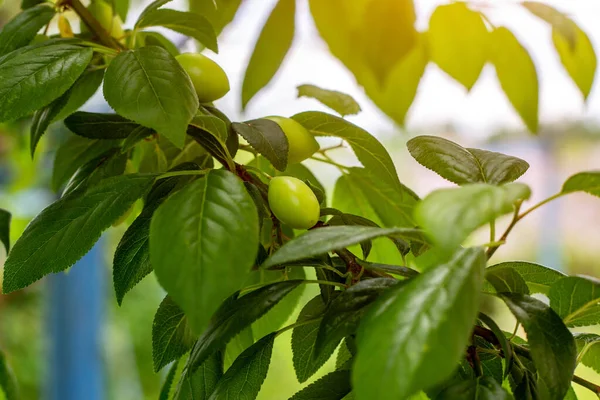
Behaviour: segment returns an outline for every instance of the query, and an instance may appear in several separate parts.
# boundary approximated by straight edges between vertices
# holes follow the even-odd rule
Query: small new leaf
[[[298,97],[306,97],[315,99],[324,105],[330,108],[342,116],[358,114],[361,110],[360,106],[352,96],[338,91],[324,89],[314,85],[306,84],[297,87],[298,93]]]

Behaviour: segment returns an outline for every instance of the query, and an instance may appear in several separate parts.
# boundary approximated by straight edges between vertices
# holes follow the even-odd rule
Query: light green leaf
[[[433,241],[442,247],[450,249],[459,245],[473,232],[478,228],[505,214],[512,212],[517,201],[529,198],[530,190],[528,186],[518,183],[511,183],[501,186],[495,186],[487,184],[470,184],[457,188],[436,190],[430,194],[415,207],[415,218],[417,222],[429,235]]]
[[[150,228],[150,259],[158,279],[161,284],[185,312],[194,331],[200,333],[206,327],[210,317],[224,299],[240,288],[245,281],[255,258],[258,246],[258,218],[254,202],[247,192],[241,180],[230,172],[222,170],[212,170],[204,178],[196,180],[166,200],[154,214]],[[229,279],[221,279],[225,274]]]
[[[577,40],[577,26],[566,15],[550,5],[536,1],[525,1],[520,4],[534,15],[550,24],[553,30],[560,34],[563,38],[567,40],[571,48],[575,47]]]
[[[202,365],[197,368],[193,374],[189,374],[187,369],[184,369],[173,399],[174,400],[208,400],[209,396],[213,393],[219,381],[223,375],[223,351],[218,351],[208,358]]]
[[[420,234],[419,230],[402,228],[382,228],[366,226],[350,225],[348,226],[335,226],[325,227],[309,231],[293,239],[286,243],[276,252],[263,263],[262,268],[267,268],[324,254],[372,239],[385,236],[399,237],[409,239],[418,239]]]
[[[240,5],[242,4],[243,0],[189,0],[191,11],[205,16],[211,23],[217,34],[221,33],[224,27],[232,21]]]
[[[167,295],[161,303],[155,315],[152,328],[152,350],[154,366],[154,370],[157,372],[170,362],[178,359],[186,353],[193,345],[197,336],[192,332],[187,323],[187,318],[183,312],[168,295]]]
[[[575,192],[582,191],[598,197],[600,197],[600,171],[588,171],[578,173],[568,178],[564,184],[561,191],[562,194],[567,194]]]
[[[463,85],[468,91],[474,86],[487,60],[487,49],[489,45],[489,33],[480,13],[469,9],[466,3],[457,2],[437,7],[430,18],[428,36],[431,59],[444,71]]]
[[[361,110],[360,106],[352,96],[338,91],[324,89],[311,84],[305,84],[297,87],[298,93],[298,97],[307,97],[316,99],[321,103],[335,111],[342,116],[358,114]]]
[[[290,48],[293,40],[295,27],[295,0],[278,0],[278,1],[265,24],[256,43],[251,57],[246,70],[242,87],[242,108],[245,108],[251,99],[264,87],[270,82],[277,72]]]
[[[514,269],[510,267],[506,267],[502,268],[490,268],[486,269],[486,280],[492,285],[496,292],[501,293],[507,292],[512,293],[530,294],[529,288],[523,277]]]
[[[534,133],[538,130],[539,119],[538,115],[539,101],[539,87],[537,71],[534,63],[526,48],[522,45],[511,31],[504,27],[498,27],[491,33],[490,40],[493,45],[490,54],[490,58],[494,66],[501,86],[507,97],[529,130]]]
[[[12,217],[11,213],[4,209],[0,209],[0,241],[4,246],[6,253],[8,253],[10,249],[10,226]]]
[[[521,159],[495,152],[477,149],[465,148],[451,141],[440,137],[423,135],[413,138],[406,143],[410,153],[419,163],[446,179],[459,185],[483,182],[497,185],[511,182],[517,179],[527,171],[529,164]]]
[[[357,337],[358,350],[353,369],[353,386],[358,400],[376,398],[380,400],[407,398],[411,395],[441,383],[451,376],[464,353],[479,309],[479,300],[486,260],[482,249],[478,248],[459,249],[448,262],[430,269],[405,284],[392,289],[374,303],[360,325]]]
[[[578,356],[577,360],[600,374],[600,335],[589,333],[582,333],[580,334],[575,334],[575,339],[577,346]]]
[[[94,113],[81,111],[74,113],[65,119],[65,126],[71,131],[77,135],[90,139],[124,139],[130,136],[136,130],[141,127],[140,125],[117,114],[111,113]]]
[[[532,263],[517,261],[507,262],[494,265],[486,269],[486,274],[496,274],[503,275],[506,273],[501,270],[507,269],[511,269],[517,272],[523,279],[526,283],[531,293],[541,293],[547,295],[553,283],[566,276],[562,273],[553,269]]]
[[[326,375],[297,393],[288,400],[342,400],[352,389],[350,381],[350,371],[346,369],[344,370],[335,371]]]
[[[577,350],[573,336],[556,313],[551,308],[541,301],[527,295],[506,293],[500,295],[516,318],[522,325],[527,335],[531,355],[537,369],[538,377],[538,389],[544,395],[539,398],[546,398],[550,400],[563,400],[571,385],[571,381],[576,364]]]
[[[29,8],[18,14],[8,22],[4,26],[0,32],[0,57],[29,44],[35,36],[39,30],[51,21],[55,14],[55,10],[52,6],[45,4],[42,4]]]
[[[143,28],[157,26],[161,26],[198,40],[200,43],[216,53],[218,53],[218,48],[216,34],[210,22],[203,16],[199,14],[191,12],[185,12],[168,9],[159,9],[146,14],[137,24],[137,28]]]
[[[458,399],[465,400],[508,400],[512,399],[508,392],[493,378],[488,376],[484,376],[471,380],[460,381],[447,388],[435,398],[438,400],[454,400]]]
[[[18,390],[16,380],[12,371],[8,364],[4,355],[2,351],[0,351],[0,395],[3,393],[7,400],[18,400]]]
[[[145,31],[136,33],[136,40],[139,45],[136,47],[151,46],[158,46],[162,47],[175,57],[180,54],[180,52],[176,45],[168,39],[163,35],[157,32]]]
[[[221,163],[226,166],[231,170],[235,169],[231,154],[228,149],[227,143],[228,133],[226,124],[221,119],[214,116],[204,115],[196,115],[189,126],[187,132],[193,139],[201,145],[204,149]]]
[[[273,333],[261,339],[241,354],[223,376],[217,385],[209,400],[225,400],[237,398],[254,399],[256,398],[267,375],[271,360],[271,356],[276,335],[277,334]]]
[[[143,196],[150,188],[155,179],[154,175],[129,174],[105,179],[97,184],[84,190],[76,190],[57,201],[41,212],[28,226],[11,251],[4,266],[3,292],[8,293],[23,288],[50,273],[63,271],[71,266],[89,250],[100,237],[101,233],[126,212],[136,200]]]
[[[104,95],[108,103],[119,115],[152,129],[164,136],[180,148],[184,146],[187,127],[196,113],[199,103],[190,78],[173,56],[169,54],[167,50],[157,46],[147,46],[139,49],[122,52],[110,64],[105,74]]]
[[[590,277],[581,277],[573,276],[571,277],[565,277],[552,284],[549,294],[550,301],[550,305],[555,312],[562,318],[565,325],[569,327],[590,326],[600,324],[600,281]]]
[[[84,72],[73,85],[64,95],[68,97],[66,103],[56,117],[54,117],[53,121],[63,120],[81,107],[96,93],[102,82],[104,75],[104,70],[95,70],[97,71]]]
[[[169,368],[167,375],[163,384],[161,388],[161,391],[159,396],[159,400],[170,400],[170,394],[172,386],[178,367],[178,360]]]
[[[144,9],[140,14],[136,23],[136,26],[149,14],[157,10],[164,5],[172,1],[173,0],[154,0],[154,1],[147,5]]]
[[[0,104],[0,121],[14,120],[27,115],[37,109],[46,105],[66,92],[84,71],[91,59],[93,53],[92,49],[58,41],[50,43],[45,43],[35,46],[31,46],[18,50],[9,57],[3,57],[0,61]]]

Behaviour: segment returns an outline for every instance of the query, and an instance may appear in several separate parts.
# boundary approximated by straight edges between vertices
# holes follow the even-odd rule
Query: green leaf
[[[503,268],[490,268],[486,269],[486,279],[493,287],[497,293],[502,293],[507,292],[511,293],[530,294],[529,288],[523,277],[519,273],[518,271],[510,267],[505,267]]]
[[[198,108],[199,103],[190,78],[175,58],[164,49],[157,46],[147,46],[139,49],[122,52],[111,62],[105,74],[104,95],[110,106],[119,114],[126,118],[152,129],[163,135],[179,148],[183,148],[187,128]]]
[[[150,227],[150,259],[156,275],[161,284],[185,312],[194,331],[200,334],[206,326],[210,316],[224,299],[241,288],[254,261],[258,245],[258,219],[255,205],[240,179],[228,171],[212,170],[204,178],[196,180],[166,200],[155,212]],[[229,279],[221,279],[225,274]]]
[[[38,4],[40,4],[44,2],[44,0],[22,0],[21,3],[21,9],[24,10],[33,7]],[[0,5],[2,4],[1,2]]]
[[[122,21],[126,21],[127,20],[127,16],[130,6],[130,0],[109,0],[112,1],[113,8]]]
[[[579,89],[583,96],[584,100],[587,100],[593,86],[595,78],[597,66],[597,57],[592,43],[587,34],[571,20],[572,28],[575,32],[576,37],[574,46],[571,45],[568,38],[566,38],[560,30],[553,29],[552,36],[553,42],[562,63],[565,69]]]
[[[554,282],[566,276],[562,273],[553,269],[532,263],[517,261],[512,262],[506,262],[494,265],[486,269],[486,274],[494,274],[505,275],[504,269],[511,269],[519,273],[519,274],[526,283],[531,293],[540,293],[548,295],[550,288]]]
[[[248,348],[253,345],[255,341],[253,333],[250,327],[247,327],[234,337],[227,343],[225,347],[224,360],[224,369],[227,370],[243,352]]]
[[[4,209],[0,209],[0,241],[4,246],[7,254],[10,249],[10,226],[12,217],[11,213]]]
[[[262,267],[267,268],[320,255],[379,237],[388,236],[407,238],[410,239],[418,237],[419,231],[413,229],[399,228],[382,228],[356,225],[354,226],[337,226],[325,227],[309,231],[297,237],[286,243],[265,262]]]
[[[169,369],[168,373],[162,386],[161,391],[159,396],[159,400],[170,400],[170,394],[172,386],[178,367],[178,362],[175,362]]]
[[[341,342],[343,338],[355,333],[361,319],[365,314],[371,305],[378,297],[391,288],[402,283],[396,279],[386,278],[376,278],[362,281],[343,292],[332,301],[325,312],[322,320],[319,326],[314,351],[313,359],[319,359],[322,354],[330,348],[335,348]]]
[[[298,97],[306,97],[315,99],[324,105],[330,108],[342,116],[358,114],[361,110],[360,106],[352,96],[338,91],[324,89],[314,85],[305,84],[297,87],[298,93]]]
[[[578,361],[591,368],[596,372],[600,372],[600,335],[589,333],[585,333],[581,334],[575,334],[575,338],[578,351]]]
[[[332,372],[326,375],[297,393],[288,400],[342,400],[352,389],[350,381],[350,370],[341,370]]]
[[[454,400],[458,399],[465,400],[508,400],[512,398],[496,380],[488,376],[484,376],[472,380],[460,381],[447,388],[435,398],[438,400]]]
[[[446,179],[459,185],[482,182],[498,185],[514,181],[526,172],[529,167],[527,162],[518,158],[495,152],[477,149],[465,148],[451,141],[440,137],[423,135],[413,138],[407,142],[408,149],[412,156],[421,164]]]
[[[46,105],[66,92],[83,72],[92,58],[93,49],[57,41],[49,44],[45,43],[35,46],[30,46],[17,51],[13,56],[0,58],[0,97],[2,101],[0,105],[0,121],[14,120],[24,116]]]
[[[4,394],[7,400],[18,400],[18,392],[16,380],[12,371],[8,364],[4,355],[2,351],[0,351],[0,394]]]
[[[465,351],[479,308],[479,300],[486,260],[483,251],[479,248],[459,249],[448,262],[430,269],[401,286],[391,289],[374,304],[362,321],[357,336],[358,351],[353,369],[353,386],[358,398],[399,399],[441,383],[450,377],[455,370],[457,363]]]
[[[194,344],[196,337],[188,326],[186,316],[170,297],[166,296],[160,305],[155,315],[152,328],[152,350],[154,365],[154,370],[157,372],[163,367],[172,361],[177,360],[187,352]]]
[[[224,27],[232,21],[238,9],[242,2],[242,0],[190,0],[190,7],[191,11],[204,15],[211,23],[218,35],[222,31]]]
[[[40,4],[27,9],[17,15],[6,24],[0,32],[0,57],[29,44],[35,36],[39,30],[51,21],[55,14],[55,8],[45,4]]]
[[[73,135],[68,138],[58,149],[54,161],[54,166],[52,172],[52,188],[56,191],[62,187],[73,175],[80,167],[102,155],[108,150],[114,147],[119,142],[104,140],[93,140]]]
[[[261,339],[241,354],[223,376],[217,385],[209,400],[224,400],[237,398],[252,399],[256,398],[267,375],[276,334],[274,333]]]
[[[218,48],[216,34],[210,22],[203,16],[199,14],[191,12],[185,12],[169,9],[158,9],[146,14],[136,25],[137,28],[141,28],[157,26],[161,26],[182,34],[193,38],[199,41],[200,43],[216,53],[218,53]]]
[[[567,194],[575,192],[582,191],[598,197],[600,197],[600,171],[588,171],[578,173],[568,178],[564,184],[561,191],[562,194]]]
[[[278,124],[270,120],[264,119],[249,121],[242,123],[233,123],[232,127],[235,132],[241,136],[255,149],[267,159],[268,159],[275,168],[280,171],[285,171],[287,167],[289,147],[288,140],[285,134]]]
[[[331,356],[337,347],[337,343],[321,351],[318,358],[314,358],[316,354],[314,351],[320,322],[328,306],[323,301],[322,296],[318,295],[308,302],[303,308],[298,316],[297,323],[303,324],[293,329],[291,343],[293,364],[297,379],[301,383],[306,381],[320,369]]]
[[[124,174],[127,162],[127,156],[120,153],[119,148],[112,148],[107,151],[98,157],[81,166],[75,173],[66,186],[62,194],[63,197],[76,190],[83,189],[96,184],[106,178]]]
[[[480,13],[472,10],[464,3],[454,3],[447,5],[438,6],[430,17],[428,36],[431,59],[445,72],[464,86],[468,91],[472,88],[477,80],[487,60],[487,48],[489,44],[489,33]]]
[[[219,381],[223,375],[223,352],[219,351],[208,358],[202,365],[197,368],[193,374],[189,374],[187,369],[184,369],[175,394],[172,400],[208,400],[209,396],[213,393]]]
[[[140,45],[137,47],[150,46],[157,46],[162,47],[170,53],[174,58],[181,53],[174,43],[158,32],[143,31],[136,34],[136,39]]]
[[[539,300],[522,294],[504,294],[500,295],[522,326],[527,334],[531,355],[536,367],[539,378],[538,383],[538,389],[545,395],[540,398],[546,398],[550,400],[562,400],[569,390],[574,370],[576,366],[577,350],[573,336],[556,313],[548,306]]]
[[[117,114],[105,113],[75,112],[64,120],[65,124],[68,129],[77,135],[91,139],[107,139],[111,140],[127,138],[134,131],[140,127],[140,125]]]
[[[196,115],[193,119],[187,130],[187,134],[189,135],[221,163],[226,166],[231,170],[235,169],[232,157],[227,146],[227,140],[228,134],[226,125],[221,119],[214,116],[204,115]]]
[[[503,375],[505,379],[510,372],[514,358],[513,357],[513,352],[512,347],[508,339],[504,333],[494,320],[485,314],[479,313],[479,318],[482,322],[490,328],[496,337],[501,347],[503,352],[503,356],[505,360],[504,366],[504,373]]]
[[[61,96],[46,106],[34,112],[30,129],[30,149],[31,157],[34,157],[35,150],[39,141],[48,128],[51,123],[65,106],[68,98],[67,93]]]
[[[155,179],[154,175],[129,174],[105,179],[96,185],[80,191],[74,191],[54,203],[41,212],[28,226],[11,251],[4,266],[3,292],[8,293],[23,288],[52,272],[60,272],[70,267],[88,251],[100,237],[101,233],[126,212],[136,200],[143,196],[150,188]]]
[[[434,191],[418,204],[415,209],[415,218],[417,222],[429,235],[434,242],[444,248],[454,248],[463,242],[473,231],[503,215],[513,211],[515,202],[529,198],[530,194],[529,186],[519,183],[511,183],[501,186],[496,186],[480,183],[466,185],[459,188],[443,189]]]
[[[287,295],[303,282],[301,280],[278,282],[264,286],[243,296],[239,297],[240,293],[236,293],[224,301],[212,317],[208,326],[193,348],[188,363],[188,373],[193,373],[196,368],[204,363],[209,356],[223,347],[236,335],[270,310]]]
[[[83,73],[69,90],[64,94],[67,98],[66,103],[57,116],[54,117],[53,121],[58,121],[64,119],[76,111],[81,107],[96,93],[102,82],[104,75],[104,70],[97,70]]]
[[[575,47],[577,40],[577,26],[563,13],[551,6],[537,1],[525,1],[520,4],[537,17],[545,21],[550,24],[553,30],[558,32],[561,36],[567,40],[571,48]]]
[[[555,312],[561,317],[566,326],[570,327],[587,326],[596,325],[600,323],[600,281],[590,277],[578,277],[574,276],[561,278],[552,285],[548,296],[550,300],[550,305]]]
[[[143,210],[125,232],[116,249],[113,260],[113,279],[117,302],[121,305],[124,295],[153,270],[150,262],[149,241],[151,219],[155,211],[164,201],[168,196],[189,181],[192,177],[186,176],[180,176],[163,179],[156,182],[147,197]],[[171,171],[186,170],[198,170],[198,165],[191,163],[183,163]]]
[[[173,0],[154,0],[154,1],[147,5],[144,9],[140,14],[136,23],[136,27],[140,24],[147,15],[157,10],[164,5],[172,1]]]
[[[534,133],[538,131],[539,120],[538,116],[539,102],[539,87],[537,70],[529,53],[510,30],[504,27],[498,27],[491,33],[490,40],[493,44],[490,58],[494,66],[501,86],[507,97],[529,130]]]
[[[295,0],[278,0],[263,28],[258,38],[246,70],[242,87],[242,108],[245,108],[251,99],[264,87],[270,82],[277,72],[279,68],[290,48],[294,37],[295,23]]]

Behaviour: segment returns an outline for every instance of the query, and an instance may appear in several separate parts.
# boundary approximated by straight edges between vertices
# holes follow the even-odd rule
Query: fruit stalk
[[[122,45],[112,38],[109,33],[105,30],[93,15],[84,6],[79,0],[59,0],[57,5],[60,6],[67,7],[73,10],[88,27],[93,34],[98,37],[99,41],[105,46],[119,50],[122,50]]]

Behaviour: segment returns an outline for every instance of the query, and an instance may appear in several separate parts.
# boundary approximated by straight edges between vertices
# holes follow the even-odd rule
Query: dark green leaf
[[[208,400],[209,396],[213,393],[219,381],[223,375],[223,351],[218,351],[211,356],[200,366],[195,370],[193,374],[188,374],[187,365],[183,372],[175,394],[172,400]]]
[[[97,70],[83,73],[69,90],[65,94],[67,97],[66,103],[60,111],[53,121],[63,120],[81,107],[96,93],[102,82],[104,75],[104,70]]]
[[[415,238],[420,232],[414,229],[398,228],[382,228],[363,226],[331,226],[308,231],[304,234],[288,242],[283,246],[264,263],[263,267],[266,268],[320,255],[379,237],[388,236],[407,238]]]
[[[35,5],[43,3],[46,0],[22,0],[21,5],[21,9],[24,10],[35,6]]]
[[[566,276],[562,273],[553,269],[532,263],[517,261],[512,262],[506,262],[494,265],[487,268],[486,273],[497,273],[501,275],[505,274],[501,270],[509,268],[518,272],[526,283],[531,293],[542,293],[548,295],[551,285],[558,280]]]
[[[155,371],[159,371],[163,367],[172,361],[177,360],[187,352],[194,344],[196,337],[188,326],[186,316],[170,297],[166,296],[159,306],[154,318],[152,330],[152,351]]]
[[[18,14],[6,24],[0,32],[0,57],[29,44],[35,36],[39,30],[51,21],[55,14],[55,10],[52,6],[44,4],[33,6]]]
[[[147,14],[137,23],[137,28],[142,28],[156,26],[161,26],[198,40],[200,43],[216,53],[218,53],[218,48],[216,35],[214,30],[209,21],[203,16],[199,14],[191,12],[185,12],[169,9],[158,9]]]
[[[62,187],[73,175],[80,167],[97,158],[117,145],[118,141],[98,140],[92,140],[74,135],[69,137],[67,141],[60,146],[56,153],[52,174],[52,188],[56,191]]]
[[[192,349],[188,365],[189,372],[193,372],[199,366],[212,354],[226,345],[228,341],[259,318],[265,314],[287,295],[303,282],[301,280],[279,282],[267,285],[239,298],[239,291],[222,303],[211,319],[209,325]]]
[[[408,141],[407,146],[410,153],[420,164],[430,169],[446,179],[459,185],[482,182],[498,185],[514,181],[526,172],[529,167],[528,163],[518,158],[490,151],[466,148],[444,138],[432,136],[418,136]]]
[[[455,400],[459,399],[464,400],[508,400],[512,398],[495,379],[487,376],[483,376],[473,380],[461,381],[447,388],[434,399],[439,400]]]
[[[504,378],[510,372],[513,360],[513,354],[512,347],[509,342],[506,336],[494,320],[485,314],[481,313],[479,315],[479,319],[489,327],[492,331],[498,340],[503,352],[503,356],[505,360],[505,369]]]
[[[226,124],[220,119],[214,116],[200,115],[196,115],[193,119],[187,130],[187,134],[191,136],[195,140],[210,154],[218,160],[222,164],[233,170],[234,166],[232,157],[228,150],[227,143],[228,134]]]
[[[200,334],[205,328],[211,315],[222,301],[242,286],[255,259],[258,245],[258,219],[255,205],[240,179],[232,173],[222,170],[212,170],[204,178],[196,180],[166,200],[155,212],[150,227],[150,259],[156,275],[161,284],[185,312],[194,331]]]
[[[473,232],[478,228],[492,221],[505,214],[512,212],[517,201],[528,199],[530,195],[529,187],[520,183],[511,183],[501,186],[495,186],[488,184],[478,183],[456,188],[436,190],[430,194],[415,207],[415,217],[418,223],[429,235],[434,242],[444,248],[453,248],[459,245]]]
[[[254,344],[254,335],[251,328],[247,327],[234,337],[227,343],[225,347],[224,360],[224,369],[227,370],[243,352],[248,348]]]
[[[153,129],[181,148],[184,146],[187,127],[198,109],[199,102],[191,81],[188,75],[174,57],[161,47],[155,46],[147,46],[139,49],[122,52],[111,62],[105,74],[104,95],[110,106],[119,114],[140,124]]]
[[[6,359],[2,351],[0,351],[0,394],[3,393],[7,400],[18,400],[18,392],[16,380],[13,373],[11,369],[7,363]]]
[[[4,246],[7,254],[10,249],[10,235],[11,213],[4,209],[0,209],[0,241]]]
[[[315,359],[315,349],[318,331],[320,322],[327,308],[320,295],[311,300],[303,307],[296,322],[304,324],[293,329],[291,342],[293,357],[293,364],[298,381],[302,383],[306,381],[319,370],[331,356],[337,347],[337,343],[321,351],[319,358]]]
[[[600,197],[600,171],[590,171],[586,172],[582,172],[569,177],[567,181],[563,185],[561,193],[566,194],[581,191],[591,194],[595,196]]]
[[[285,134],[278,124],[270,120],[264,119],[259,119],[242,123],[232,123],[232,129],[245,139],[250,145],[271,162],[274,167],[280,171],[284,171],[287,167],[289,147],[287,138]]]
[[[336,348],[343,338],[355,333],[359,323],[371,304],[383,293],[387,290],[401,282],[395,279],[387,278],[376,278],[362,281],[343,292],[332,301],[328,307],[319,326],[314,352],[313,359],[319,359],[323,353],[332,347]]]
[[[486,269],[486,280],[492,285],[496,292],[500,293],[507,292],[526,294],[530,294],[530,290],[522,276],[515,269],[509,267]]]
[[[33,159],[33,157],[39,140],[46,131],[51,123],[65,106],[68,99],[68,90],[67,92],[46,106],[34,112],[30,129],[30,152]]]
[[[139,125],[138,127],[131,131],[130,135],[124,140],[122,146],[121,150],[124,154],[136,146],[140,142],[144,139],[154,134],[154,130]],[[160,138],[156,139],[160,142]]]
[[[117,114],[92,113],[88,112],[76,112],[65,119],[65,124],[67,128],[77,135],[91,139],[125,139],[134,131],[140,127],[140,125]]]
[[[66,185],[62,195],[63,197],[76,190],[95,185],[102,180],[111,177],[124,174],[126,168],[127,156],[120,153],[119,148],[112,148],[107,151],[98,157],[88,162],[80,167]]]
[[[531,354],[539,375],[538,389],[545,395],[541,397],[551,400],[562,400],[569,390],[574,370],[576,366],[577,350],[573,336],[556,313],[548,306],[539,300],[526,295],[505,293],[501,296],[517,319],[521,323],[527,334]]]
[[[342,400],[352,389],[350,381],[350,370],[341,370],[337,371],[331,372],[294,395],[290,400]]]
[[[305,84],[297,87],[298,93],[298,97],[306,97],[313,98],[340,114],[342,116],[357,114],[361,111],[360,106],[352,96],[338,91],[323,89],[314,85]]]
[[[217,385],[209,400],[226,400],[235,398],[252,400],[256,398],[267,375],[271,359],[272,351],[276,334],[274,333],[261,339],[241,354],[223,376]]]
[[[570,327],[587,326],[596,325],[600,323],[600,281],[590,277],[577,277],[576,276],[563,278],[557,281],[552,285],[548,296],[550,299],[550,305],[555,312],[562,318],[566,326]]]
[[[35,46],[30,46],[17,51],[14,55],[0,59],[0,101],[0,121],[14,120],[24,116],[46,105],[66,92],[84,71],[91,59],[93,53],[92,49],[58,41],[49,44],[45,43]]]
[[[100,237],[101,233],[126,212],[132,204],[149,190],[155,179],[154,175],[129,174],[105,179],[96,185],[80,191],[75,191],[57,201],[45,209],[30,223],[14,246],[4,266],[3,292],[8,293],[27,286],[51,272],[59,272],[68,268],[84,255]]]
[[[578,352],[578,360],[585,365],[600,373],[600,335],[589,333],[583,334],[575,334],[575,338]]]
[[[170,394],[173,382],[177,371],[178,365],[178,360],[170,367],[168,373],[162,386],[161,391],[159,396],[159,400],[170,400]]]
[[[242,108],[245,108],[251,99],[264,87],[270,82],[277,72],[290,48],[294,37],[295,23],[295,0],[278,0],[263,28],[258,38],[246,70],[242,87]]]
[[[464,353],[477,315],[486,259],[482,249],[478,248],[459,249],[448,262],[430,269],[402,285],[392,289],[374,303],[361,322],[357,336],[358,351],[353,369],[353,386],[358,398],[400,399],[442,383],[452,375],[460,358]]]

